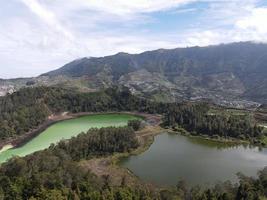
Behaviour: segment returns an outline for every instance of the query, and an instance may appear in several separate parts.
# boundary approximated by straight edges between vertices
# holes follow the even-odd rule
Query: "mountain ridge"
[[[267,103],[267,44],[263,43],[245,42],[239,42],[229,44],[213,45],[202,47],[195,46],[193,47],[169,49],[160,49],[151,51],[147,51],[139,54],[130,54],[121,52],[111,56],[83,58],[75,60],[56,70],[51,71],[32,79],[38,84],[74,87],[84,90],[91,89],[95,90],[108,87],[112,85],[123,85],[129,87],[133,93],[158,101],[172,101],[191,100],[208,99],[216,103],[230,105],[240,104],[255,105],[254,102]]]
[[[229,98],[230,95],[236,98],[246,98],[254,101],[265,102],[267,95],[264,89],[267,84],[266,76],[267,72],[267,44],[261,43],[244,42],[208,46],[206,47],[196,47],[168,49],[161,49],[145,52],[138,54],[119,53],[114,55],[96,58],[84,58],[77,61],[71,62],[56,70],[40,75],[52,77],[56,76],[79,77],[87,76],[91,78],[95,76],[101,81],[108,85],[112,83],[125,85],[129,87],[134,91],[138,93],[147,93],[146,89],[149,89],[149,83],[153,85],[158,83],[158,87],[154,87],[153,91],[164,88],[164,91],[171,89],[176,90],[174,99],[179,99],[179,97],[194,98],[203,98],[205,93],[212,94],[213,98],[221,92]],[[144,85],[143,91],[137,86]],[[260,88],[259,92],[254,90]],[[139,77],[143,77],[143,82]]]

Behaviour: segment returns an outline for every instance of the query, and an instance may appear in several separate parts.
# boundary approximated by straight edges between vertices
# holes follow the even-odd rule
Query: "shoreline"
[[[165,132],[169,133],[178,134],[191,138],[197,138],[209,141],[222,143],[228,145],[234,145],[249,144],[249,141],[244,141],[228,139],[223,140],[222,138],[218,139],[212,138],[208,138],[202,135],[197,136],[189,134],[182,134],[181,132],[161,127],[160,124],[162,121],[160,115],[132,112],[113,112],[89,113],[67,113],[59,115],[53,116],[49,119],[51,124],[43,124],[45,129],[53,124],[57,122],[89,115],[114,114],[128,114],[136,116],[143,117],[147,124],[144,128],[136,132],[136,136],[140,145],[135,149],[129,152],[121,153],[116,153],[112,155],[105,157],[101,157],[95,158],[88,160],[81,160],[80,165],[92,171],[96,175],[100,177],[104,175],[110,175],[110,178],[115,186],[119,185],[123,179],[127,180],[127,184],[132,185],[143,185],[147,186],[156,185],[158,189],[163,189],[168,187],[163,185],[162,186],[149,182],[143,181],[130,170],[120,165],[121,160],[130,156],[138,155],[148,150],[153,143],[156,136],[160,134]],[[7,144],[0,151],[0,153],[14,147],[11,144]],[[40,128],[38,130],[42,132]]]
[[[86,112],[72,113],[64,112],[60,114],[55,115],[55,114],[49,116],[46,121],[45,121],[37,127],[24,134],[23,135],[8,139],[4,141],[0,142],[0,153],[7,150],[7,149],[3,149],[7,147],[6,146],[10,147],[8,149],[13,148],[17,148],[22,146],[44,131],[52,125],[58,122],[64,121],[89,115],[113,114],[127,114],[140,117],[144,119],[149,119],[151,124],[156,123],[157,123],[153,116],[157,116],[155,115],[150,114],[135,112],[130,112],[124,111],[126,112]]]
[[[127,180],[127,185],[133,185],[138,184],[136,185],[152,186],[150,185],[156,186],[156,190],[160,190],[168,188],[170,187],[166,185],[161,185],[143,180],[128,168],[121,165],[120,162],[123,162],[123,159],[141,154],[146,151],[150,148],[154,141],[156,136],[160,135],[162,133],[178,134],[190,138],[195,138],[212,142],[220,143],[224,145],[229,145],[229,147],[233,146],[246,145],[250,145],[249,141],[240,140],[234,139],[227,139],[223,140],[222,138],[218,139],[204,137],[203,135],[197,136],[187,134],[183,134],[177,131],[160,127],[160,122],[159,124],[146,126],[145,128],[141,130],[136,132],[137,137],[139,142],[139,146],[135,149],[129,152],[121,153],[117,153],[104,157],[100,157],[89,160],[85,160],[81,161],[81,165],[93,172],[96,176],[100,177],[104,175],[109,175],[109,177],[113,186],[117,186],[123,178]],[[252,145],[256,147],[258,145]]]
[[[140,145],[136,149],[132,149],[130,152],[118,153],[104,157],[92,158],[94,159],[80,161],[80,165],[88,169],[98,177],[103,177],[103,175],[108,175],[113,186],[119,186],[122,180],[123,179],[127,180],[127,185],[137,185],[150,186],[155,184],[142,180],[131,171],[127,168],[122,167],[119,163],[123,159],[134,155],[138,155],[144,152],[150,148],[154,141],[155,136],[159,135],[165,131],[165,129],[159,126],[161,122],[161,116],[150,115],[154,118],[157,118],[157,123],[153,124],[148,124],[142,129],[136,132],[136,136]],[[156,189],[161,189],[165,187],[159,187]]]
[[[52,115],[48,117],[47,120],[34,129],[33,129],[26,133],[20,136],[17,136],[13,138],[7,139],[7,140],[0,143],[0,152],[4,147],[5,146],[9,144],[13,146],[12,148],[17,148],[23,145],[32,139],[37,136],[42,132],[55,123],[73,118],[71,116],[63,115]]]
[[[233,138],[230,139],[220,138],[219,139],[208,137],[201,135],[193,135],[189,133],[188,134],[184,134],[178,131],[173,130],[169,129],[167,129],[167,132],[170,133],[177,134],[190,138],[202,139],[203,140],[214,142],[227,145],[240,145],[245,144],[250,145],[250,142],[245,140],[241,140]],[[259,145],[252,144],[251,145],[257,146]]]
[[[11,144],[8,144],[4,146],[0,149],[0,153],[4,152],[10,149],[14,148],[15,147]]]

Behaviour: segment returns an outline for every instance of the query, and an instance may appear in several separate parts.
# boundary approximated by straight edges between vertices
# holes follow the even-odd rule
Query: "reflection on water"
[[[241,144],[237,142],[227,142],[212,140],[199,137],[188,137],[188,140],[192,143],[199,145],[202,145],[207,146],[211,148],[222,149],[220,150],[227,149],[240,148],[241,146],[245,149],[252,149],[250,150],[256,149],[258,151],[266,150],[266,148],[258,147],[254,145],[252,145],[248,143],[241,143]]]
[[[224,181],[229,180],[236,182],[237,180],[236,173],[241,172],[249,176],[255,176],[260,169],[267,165],[267,152],[265,148],[261,150],[257,147],[252,147],[248,145],[228,145],[223,143],[197,138],[190,138],[180,135],[164,133],[155,137],[155,141],[147,151],[139,155],[123,159],[120,164],[123,166],[128,168],[143,180],[163,185],[174,185],[181,179],[185,179],[190,185],[201,184],[212,184],[218,181]]]

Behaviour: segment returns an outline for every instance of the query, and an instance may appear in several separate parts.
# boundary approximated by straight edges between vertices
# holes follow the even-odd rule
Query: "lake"
[[[267,149],[260,150],[257,146],[252,148],[241,146],[230,147],[218,142],[214,142],[198,138],[191,138],[175,134],[163,133],[155,137],[155,141],[148,150],[141,154],[122,159],[119,164],[122,166],[127,168],[140,178],[145,181],[160,185],[172,186],[177,184],[178,181],[182,179],[186,181],[191,186],[196,184],[209,186],[211,184],[221,181],[231,180],[233,182],[237,181],[236,173],[241,172],[249,176],[255,176],[260,169],[267,165]]]
[[[137,116],[126,114],[99,114],[95,115],[89,115],[73,119],[62,121],[52,125],[44,131],[22,146],[17,148],[9,149],[0,153],[0,163],[5,161],[13,156],[23,156],[27,155],[36,151],[42,150],[50,146],[50,144],[58,142],[63,139],[68,139],[79,134],[79,133],[88,131],[91,128],[97,128],[113,126],[125,126],[129,120],[135,119],[139,118]]]

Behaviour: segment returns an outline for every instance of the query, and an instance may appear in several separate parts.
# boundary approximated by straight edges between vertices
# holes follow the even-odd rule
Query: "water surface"
[[[127,125],[128,120],[136,119],[137,117],[132,115],[124,114],[100,114],[96,115],[90,115],[68,120],[62,121],[50,126],[47,129],[24,145],[18,148],[10,149],[0,153],[0,163],[5,161],[15,155],[18,156],[24,156],[34,152],[40,150],[44,149],[50,146],[50,144],[58,142],[63,139],[68,139],[79,134],[79,133],[88,131],[91,128],[98,128],[112,126],[123,126]]]
[[[147,151],[139,155],[133,156],[124,159],[119,163],[123,166],[129,168],[132,172],[143,180],[160,185],[175,185],[179,180],[183,179],[190,185],[197,185],[195,184],[206,185],[213,184],[219,181],[223,181],[230,180],[236,183],[237,179],[236,173],[241,172],[249,176],[255,176],[258,170],[267,165],[267,150],[262,148],[261,152],[258,147],[248,148],[250,147],[238,146],[232,147],[223,145],[222,143],[211,142],[203,139],[191,138],[179,135],[163,133],[155,137],[155,141]]]

